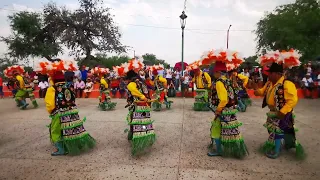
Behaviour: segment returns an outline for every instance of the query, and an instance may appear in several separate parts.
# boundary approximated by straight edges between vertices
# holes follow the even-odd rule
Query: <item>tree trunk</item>
[[[91,50],[87,49],[86,52],[86,57],[82,60],[80,64],[81,66],[87,64],[88,64],[88,63],[92,58],[91,54]]]
[[[44,56],[47,60],[53,62],[52,58],[49,56]]]

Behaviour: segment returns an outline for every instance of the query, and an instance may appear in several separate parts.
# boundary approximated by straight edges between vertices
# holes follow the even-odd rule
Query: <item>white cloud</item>
[[[236,0],[235,5],[234,3],[234,8],[235,10],[240,12],[246,15],[251,16],[261,17],[263,14],[264,13],[256,10],[253,10],[248,8],[247,3],[246,5],[243,1],[239,0]]]

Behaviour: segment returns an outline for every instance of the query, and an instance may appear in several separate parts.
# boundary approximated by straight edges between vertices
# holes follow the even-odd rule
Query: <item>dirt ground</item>
[[[213,112],[196,112],[192,110],[193,99],[173,99],[174,103],[172,109],[159,112],[153,112],[152,115],[157,136],[157,141],[149,152],[139,157],[132,157],[130,153],[130,144],[124,131],[127,127],[125,119],[128,110],[124,108],[126,100],[112,99],[118,103],[115,110],[103,112],[97,108],[97,99],[77,99],[81,117],[86,117],[85,129],[98,141],[95,149],[79,156],[65,156],[53,157],[49,154],[55,149],[50,142],[48,128],[45,126],[51,123],[42,98],[38,100],[40,106],[37,110],[30,107],[26,110],[22,111],[15,107],[14,99],[0,99],[0,179],[32,179],[36,180],[57,179],[135,179],[166,179],[170,180],[179,179],[193,179],[198,180],[205,179],[228,180],[253,179],[251,180],[268,179],[320,180],[320,173],[320,121],[320,100],[300,100],[295,110],[297,116],[296,125],[299,129],[297,137],[305,149],[308,155],[306,160],[302,161],[295,160],[293,151],[283,151],[278,159],[269,159],[257,151],[259,147],[268,137],[266,129],[262,126],[266,118],[266,109],[261,108],[262,99],[254,100],[253,105],[248,108],[247,112],[238,114],[238,119],[244,123],[241,129],[250,153],[248,157],[243,160],[207,156],[207,146],[210,141],[209,132],[210,122],[213,117]]]

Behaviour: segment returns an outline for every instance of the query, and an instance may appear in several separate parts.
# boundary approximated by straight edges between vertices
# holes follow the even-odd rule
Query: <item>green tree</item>
[[[94,67],[100,65],[102,67],[106,67],[110,69],[112,69],[113,66],[117,66],[122,64],[123,63],[128,62],[129,59],[131,59],[127,56],[113,56],[109,57],[105,54],[96,54],[90,61],[86,61],[83,63],[81,64],[90,67]],[[80,62],[81,62],[81,60],[77,61]]]
[[[8,46],[9,52],[8,54],[12,57],[23,59],[27,61],[28,56],[37,57],[44,57],[50,60],[52,56],[56,55],[62,50],[56,40],[54,33],[49,29],[45,25],[41,14],[37,13],[22,11],[14,14],[8,17],[10,22],[11,29],[13,30],[13,34],[8,37],[1,37],[1,40],[5,42]]]
[[[285,5],[279,6],[272,12],[266,13],[264,17],[257,23],[257,28],[255,31],[257,43],[257,48],[258,52],[264,49],[271,50],[288,50],[292,48],[299,50],[303,55],[302,60],[306,61],[315,59],[315,58],[320,55],[320,5],[317,0],[296,0],[294,3]]]
[[[251,56],[244,58],[245,62],[241,64],[240,68],[242,69],[247,68],[251,69],[252,68],[255,66],[260,66],[259,63],[256,62],[256,61],[258,57],[257,55],[253,55],[255,56]]]
[[[5,69],[9,66],[11,66],[15,64],[17,64],[18,60],[17,62],[17,59],[11,59],[7,57],[3,57],[1,58],[0,59],[0,76],[3,77],[4,77],[4,73],[3,73]]]
[[[85,56],[82,63],[86,64],[89,60],[93,60],[92,51],[96,50],[100,52],[110,52],[121,53],[126,52],[127,47],[122,45],[120,41],[121,35],[118,26],[114,23],[113,17],[110,13],[108,8],[103,7],[102,0],[79,0],[80,7],[74,11],[70,11],[63,7],[58,7],[54,4],[51,3],[46,5],[44,9],[44,20],[48,27],[53,28],[58,34],[62,43],[72,50],[72,53],[78,55],[80,54]]]
[[[143,55],[142,54],[143,61],[145,65],[151,65],[149,66],[154,65],[162,64],[167,68],[171,67],[170,66],[169,64],[164,61],[166,60],[157,59],[156,55],[147,53]]]

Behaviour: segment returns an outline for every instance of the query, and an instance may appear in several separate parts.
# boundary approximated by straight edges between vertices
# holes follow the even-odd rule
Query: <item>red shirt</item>
[[[119,88],[120,82],[120,80],[116,79],[115,80],[111,80],[110,87],[113,88]]]
[[[0,86],[3,86],[3,81],[1,77],[0,78]]]

